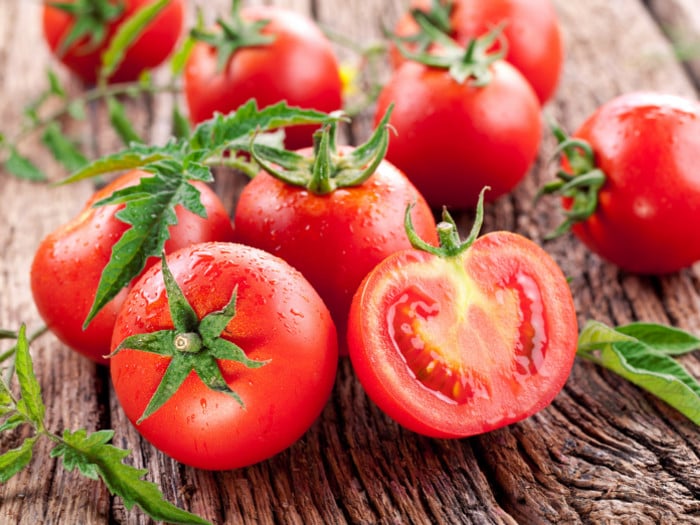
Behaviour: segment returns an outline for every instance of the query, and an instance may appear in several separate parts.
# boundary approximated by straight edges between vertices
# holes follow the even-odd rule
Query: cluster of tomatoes
[[[462,1],[421,3],[396,26],[394,73],[377,100],[377,129],[370,142],[356,148],[335,146],[333,129],[290,128],[285,140],[295,164],[293,176],[252,153],[265,168],[244,187],[231,222],[220,199],[205,185],[196,184],[207,217],[179,209],[162,261],[155,259],[84,328],[100,276],[127,225],[116,216],[123,205],[93,206],[97,201],[149,174],[138,171],[127,173],[97,193],[76,218],[41,241],[32,266],[32,287],[37,307],[51,330],[68,346],[110,368],[115,391],[128,417],[147,440],[180,462],[206,469],[229,469],[261,461],[291,445],[311,426],[331,396],[339,355],[348,354],[366,393],[390,416],[409,429],[434,437],[464,437],[522,420],[550,403],[566,381],[575,355],[578,330],[572,295],[562,271],[541,247],[517,234],[496,231],[477,238],[483,202],[508,192],[524,177],[537,153],[540,137],[540,108],[554,93],[562,63],[561,39],[554,11],[547,0]],[[262,106],[286,99],[289,105],[332,111],[342,105],[341,83],[332,46],[311,20],[279,7],[243,8],[212,32],[202,30],[185,68],[185,95],[194,123],[233,109],[252,97]],[[666,241],[689,233],[667,230],[664,211],[689,213],[700,208],[680,182],[681,165],[662,182],[679,194],[659,208],[663,199],[651,174],[624,204],[617,203],[616,191],[632,192],[631,180],[617,188],[617,173],[646,172],[648,162],[660,170],[669,155],[648,150],[643,160],[620,156],[630,140],[614,124],[638,126],[622,117],[624,112],[652,121],[637,105],[659,102],[650,95],[611,105],[581,129],[581,137],[603,152],[600,168],[607,178],[598,200],[602,210],[573,228],[590,244],[625,212],[647,223],[621,222],[622,241],[609,252],[628,254],[638,265],[647,260],[634,245],[643,227]],[[589,187],[569,181],[597,169],[581,145],[562,138],[564,206],[578,209],[581,200],[573,190],[590,194]],[[668,123],[668,139],[678,145],[692,129],[696,137],[700,111],[688,102],[684,120],[671,109],[658,110],[655,120]],[[464,242],[447,212],[436,225],[433,209],[443,205],[478,208],[474,229]],[[88,54],[66,47],[59,57],[90,82]],[[173,0],[152,24],[179,34],[180,27],[163,19],[180,20],[183,1]],[[430,16],[450,5],[450,30],[426,46],[415,33],[437,34],[442,16]],[[58,50],[60,29],[54,7],[44,8],[48,40]],[[131,0],[111,24],[116,24],[143,1]],[[664,270],[696,260],[679,254]],[[157,62],[144,60],[133,67],[138,71]],[[397,132],[389,141],[387,123]],[[125,64],[118,75],[132,75]],[[399,58],[400,49],[413,59]]]

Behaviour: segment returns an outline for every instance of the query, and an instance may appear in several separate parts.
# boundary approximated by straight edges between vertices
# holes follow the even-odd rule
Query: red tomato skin
[[[302,275],[280,259],[260,250],[234,243],[203,243],[180,250],[167,257],[169,268],[200,319],[211,312],[220,310],[229,302],[234,286],[238,286],[235,316],[224,331],[223,337],[239,345],[251,359],[270,361],[258,369],[249,369],[238,363],[219,361],[225,380],[244,402],[245,408],[228,395],[211,390],[192,372],[170,400],[140,424],[135,424],[160,382],[170,358],[134,350],[122,350],[113,357],[110,371],[116,394],[125,413],[143,436],[157,448],[181,463],[206,470],[227,470],[257,463],[287,448],[302,436],[319,416],[330,396],[334,382],[338,358],[336,334],[329,312],[315,291]],[[112,345],[116,347],[127,336],[173,328],[160,269],[156,264],[132,288],[116,323]]]
[[[586,220],[575,225],[572,230],[592,251],[626,271],[642,274],[664,274],[678,271],[700,260],[700,230],[696,227],[700,214],[700,174],[697,169],[698,155],[700,151],[700,103],[669,94],[646,92],[631,92],[615,98],[598,108],[572,136],[589,141],[594,151],[596,164],[606,175],[606,181],[599,194],[599,203],[596,212]],[[564,207],[571,204],[564,198]]]
[[[499,24],[504,23],[503,35],[508,43],[506,60],[519,70],[532,86],[542,105],[553,98],[560,79],[564,61],[564,47],[562,33],[556,12],[550,0],[456,0],[454,10],[450,18],[454,30],[452,35],[460,44],[465,45],[472,39],[486,34]],[[408,12],[398,21],[395,31],[399,37],[417,33],[417,25]],[[391,56],[396,67],[405,60],[397,49],[393,49]],[[430,8],[430,0],[417,0],[412,3],[412,7]]]
[[[124,205],[92,207],[94,203],[111,195],[114,191],[137,183],[143,175],[153,175],[137,170],[133,170],[121,176],[94,194],[75,218],[53,231],[41,241],[34,256],[31,271],[31,287],[35,304],[46,325],[64,344],[99,364],[109,364],[104,356],[109,353],[112,330],[119,310],[128,290],[123,290],[99,312],[85,330],[81,328],[91,308],[101,275],[111,256],[112,248],[129,226],[114,216]],[[233,236],[232,224],[225,208],[216,194],[206,185],[195,181],[208,216],[206,220],[180,207],[175,208],[179,224],[170,227],[170,238],[165,244],[165,251],[168,253],[196,242],[219,240],[230,241]],[[160,259],[152,258],[147,261],[148,267]]]
[[[462,257],[451,261],[415,249],[394,253],[368,274],[354,296],[349,316],[348,345],[353,368],[368,396],[390,417],[409,430],[436,438],[460,438],[487,432],[524,419],[549,405],[566,382],[575,358],[578,334],[577,320],[573,299],[565,277],[553,259],[536,244],[517,234],[499,231],[481,236]],[[390,308],[412,286],[439,304],[440,339],[433,340],[440,353],[451,355],[469,371],[471,363],[480,369],[491,394],[477,396],[464,403],[458,403],[427,388],[417,380],[395,343],[389,330]],[[514,289],[513,279],[523,279],[531,296],[537,299],[532,304],[534,330],[544,357],[536,368],[536,373],[515,377],[514,347],[496,345],[493,341],[518,337],[514,330],[522,330],[523,309],[516,309],[522,303],[503,301]],[[480,310],[468,301],[462,306],[457,299],[464,294],[485,299],[487,306]],[[435,334],[435,329],[425,328],[424,333]]]
[[[164,62],[174,49],[180,37],[184,26],[185,0],[172,0],[147,27],[126,52],[122,62],[109,80],[111,83],[135,81],[143,71],[152,69]],[[87,84],[95,84],[101,63],[101,55],[107,48],[111,39],[121,24],[138,10],[153,2],[149,0],[125,0],[125,10],[119,18],[109,24],[108,35],[102,45],[90,50],[85,49],[85,41],[78,41],[59,57],[58,52],[62,41],[72,28],[73,17],[61,10],[51,6],[48,1],[43,4],[42,23],[44,37],[50,49],[63,64]]]
[[[380,94],[375,114],[375,123],[379,122],[390,104],[395,103],[389,122],[397,132],[391,139],[386,158],[405,173],[432,207],[466,208],[475,206],[481,189],[487,185],[492,188],[484,195],[487,203],[512,191],[528,172],[537,156],[542,130],[540,107],[532,89],[518,72],[506,62],[498,61],[492,65],[492,81],[484,87],[474,87],[469,80],[462,84],[455,81],[447,71],[431,68],[415,62],[406,62],[396,70]]]
[[[217,112],[227,114],[251,99],[256,99],[259,109],[285,100],[288,105],[328,112],[342,109],[342,87],[337,59],[329,41],[311,19],[293,11],[274,6],[251,6],[242,8],[241,15],[246,20],[270,20],[269,24],[262,30],[263,34],[275,36],[274,42],[268,45],[238,49],[231,58],[223,72],[218,71],[216,50],[204,43],[198,42],[194,47],[184,69],[184,91],[191,121],[195,124],[210,118]],[[318,126],[296,126],[285,128],[286,135],[285,144],[288,149],[295,149],[312,145],[312,133]]]
[[[325,195],[317,195],[302,188],[286,184],[262,171],[242,190],[234,215],[235,237],[237,242],[257,247],[281,257],[303,273],[319,293],[330,310],[339,334],[341,355],[346,355],[345,334],[348,313],[353,294],[366,274],[390,253],[410,247],[403,223],[406,206],[410,203],[416,204],[412,211],[412,219],[419,236],[431,244],[438,244],[433,213],[420,194],[399,170],[384,160],[373,175],[360,186],[340,189]],[[311,154],[307,148],[302,153]]]

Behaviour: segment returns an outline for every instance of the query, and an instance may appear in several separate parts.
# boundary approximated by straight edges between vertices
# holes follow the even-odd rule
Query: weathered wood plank
[[[578,362],[566,387],[549,408],[518,425],[466,440],[430,440],[403,430],[381,413],[365,396],[347,360],[342,359],[332,400],[312,429],[289,450],[261,464],[231,472],[211,473],[180,466],[140,439],[119,408],[105,373],[68,350],[49,335],[33,346],[37,370],[49,407],[49,425],[51,429],[115,427],[115,444],[133,449],[133,464],[150,469],[149,479],[159,484],[168,499],[216,523],[485,523],[700,522],[700,439],[696,428],[674,411],[630,385],[587,364]],[[572,132],[599,104],[629,89],[653,89],[698,96],[685,69],[679,66],[667,39],[642,2],[635,0],[573,2],[554,0],[564,28],[567,61],[557,97],[544,111]],[[617,324],[637,319],[670,323],[700,333],[700,267],[662,278],[645,278],[624,274],[591,254],[571,237],[544,244],[571,277],[580,321],[591,318]],[[0,327],[40,324],[29,294],[28,270],[34,248],[44,234],[73,215],[90,193],[90,184],[52,188],[17,181],[0,172],[0,223],[9,226],[0,230]],[[0,523],[151,523],[137,510],[128,511],[99,484],[65,472],[44,454],[30,469],[0,487]],[[0,0],[0,87],[2,98],[0,122],[19,123],[22,101],[41,91],[48,55],[39,45],[38,2]],[[540,241],[560,220],[553,202],[531,203],[538,186],[553,175],[547,160],[555,150],[552,137],[544,137],[540,158],[530,176],[511,194],[488,208],[485,230],[512,229]],[[249,3],[274,3],[315,15],[321,24],[364,46],[381,37],[381,22],[390,27],[407,2],[374,0],[321,1],[301,0],[259,1]],[[159,143],[166,139],[172,98],[159,97],[148,107],[137,101],[129,109],[147,139]],[[689,39],[696,38],[698,9],[691,0],[647,1],[660,21],[671,4],[685,14],[667,20],[687,22]],[[103,153],[117,146],[114,137],[105,131],[105,115],[97,110],[85,137],[95,137],[94,153]],[[216,183],[233,209],[242,178],[222,176]],[[228,9],[228,0],[200,2],[208,19]],[[352,138],[363,139],[369,131],[370,114],[366,111],[353,126]],[[690,356],[683,360],[700,376],[700,359]],[[468,214],[457,219],[466,229],[472,221]],[[339,45],[343,59],[352,59],[352,53]],[[49,164],[48,159],[37,150],[38,161]],[[3,438],[0,451],[13,444]]]

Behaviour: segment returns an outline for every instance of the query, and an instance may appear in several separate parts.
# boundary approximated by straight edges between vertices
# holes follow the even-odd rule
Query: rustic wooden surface
[[[159,484],[169,500],[218,524],[262,523],[700,523],[700,432],[678,413],[616,377],[586,363],[577,361],[568,383],[550,407],[521,423],[476,438],[446,441],[423,438],[403,430],[386,418],[365,396],[346,359],[341,361],[334,396],[320,419],[301,441],[285,452],[257,466],[230,472],[206,473],[178,465],[141,440],[116,403],[106,371],[77,356],[48,335],[35,342],[33,353],[48,408],[48,428],[59,431],[65,428],[116,428],[115,444],[133,449],[133,464],[150,469],[149,479]],[[603,101],[632,89],[653,89],[697,98],[700,81],[700,5],[697,0],[554,0],[564,31],[567,60],[557,96],[543,111],[572,131]],[[623,273],[591,254],[570,236],[544,245],[570,276],[580,322],[593,318],[613,325],[639,320],[669,323],[700,334],[700,266],[661,278],[643,278]],[[92,190],[88,182],[62,188],[21,182],[0,171],[0,328],[17,328],[22,321],[35,328],[41,324],[30,298],[28,272],[34,249],[43,236],[76,213]],[[41,449],[30,468],[0,487],[0,523],[129,523],[151,523],[138,509],[129,511],[100,484],[65,471]],[[45,86],[44,68],[51,62],[40,37],[38,0],[0,0],[0,129],[7,134],[18,126],[22,107]],[[516,230],[538,241],[560,220],[552,203],[533,206],[532,197],[541,183],[552,178],[553,139],[544,137],[539,162],[513,194],[488,207],[485,228]],[[404,0],[279,0],[271,2],[307,12],[328,28],[364,45],[381,38],[380,22],[390,26],[407,4]],[[167,120],[172,99],[161,97],[130,108],[134,119],[153,143],[167,138]],[[114,145],[98,109],[80,130],[95,154],[107,153]],[[216,182],[233,209],[239,180]],[[209,17],[228,8],[228,0],[199,0]],[[357,120],[350,136],[361,139],[367,136],[367,114]],[[38,147],[33,158],[57,177],[61,174]],[[683,361],[700,378],[700,358],[688,355]],[[0,451],[15,445],[0,439]],[[468,226],[468,216],[458,219]]]

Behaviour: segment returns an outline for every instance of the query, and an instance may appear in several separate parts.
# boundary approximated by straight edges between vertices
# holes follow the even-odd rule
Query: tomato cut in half
[[[493,232],[478,238],[467,249],[456,255],[444,257],[416,249],[403,251],[390,256],[369,273],[353,298],[349,321],[348,341],[350,357],[356,374],[370,398],[389,416],[408,429],[428,436],[446,438],[476,435],[522,420],[548,405],[564,385],[570,372],[576,352],[578,328],[573,299],[565,277],[555,261],[537,244],[515,233]]]

